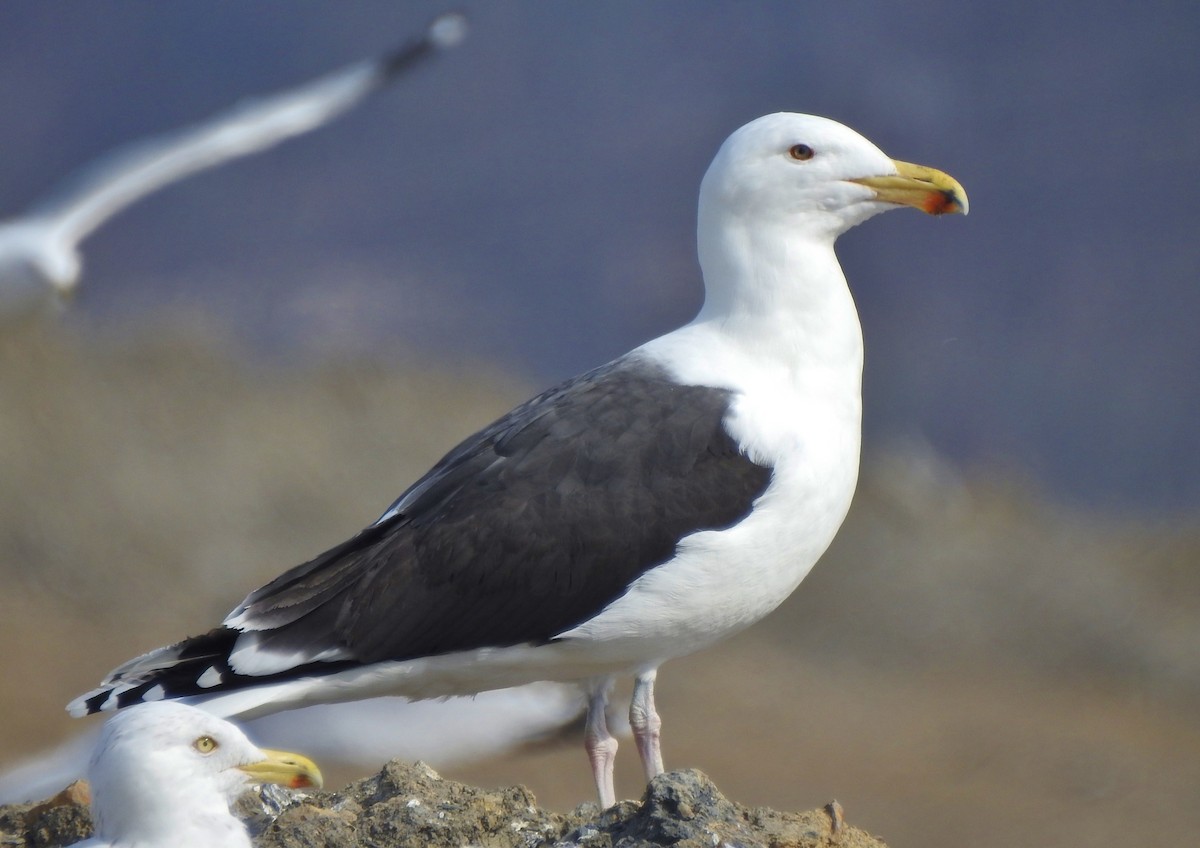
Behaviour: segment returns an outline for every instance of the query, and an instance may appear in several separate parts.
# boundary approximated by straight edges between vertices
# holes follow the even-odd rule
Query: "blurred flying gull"
[[[264,98],[247,100],[205,122],[119,148],[86,168],[52,195],[34,205],[25,215],[0,223],[0,319],[11,322],[54,311],[77,286],[81,272],[80,243],[112,216],[145,196],[200,171],[268,149],[289,138],[311,131],[344,114],[368,95],[427,58],[460,42],[466,33],[466,19],[457,12],[436,17],[421,37],[385,56],[360,62],[301,86]]]
[[[225,716],[250,717],[308,704],[392,694],[417,699],[466,694],[540,680],[575,681],[588,693],[585,745],[602,806],[614,805],[613,765],[617,743],[605,721],[608,694],[617,674],[635,677],[629,722],[648,778],[663,770],[653,689],[659,665],[744,629],[774,609],[796,588],[829,545],[848,510],[858,477],[863,343],[858,316],[833,246],[839,234],[879,213],[905,204],[936,214],[968,211],[963,187],[941,171],[892,160],[859,133],[826,118],[780,112],[748,123],[723,143],[701,184],[697,234],[706,295],[700,314],[688,325],[539,395],[459,444],[360,534],[254,591],[216,629],[129,661],[68,707],[76,716],[150,700],[182,698]]]
[[[175,848],[250,848],[251,842],[244,826],[230,811],[230,805],[252,783],[274,783],[294,788],[321,787],[321,773],[310,760],[297,754],[259,749],[236,726],[204,711],[173,702],[143,704],[111,718],[104,727],[88,768],[95,836],[76,845],[80,848],[120,848],[124,846],[171,846]]]

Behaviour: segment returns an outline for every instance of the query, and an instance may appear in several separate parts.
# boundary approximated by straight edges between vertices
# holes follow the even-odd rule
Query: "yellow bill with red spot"
[[[323,778],[319,769],[313,761],[302,755],[290,752],[267,749],[261,749],[266,756],[264,760],[238,767],[256,783],[273,783],[295,789],[308,788],[320,789],[323,785]]]
[[[933,215],[960,213],[966,215],[969,207],[966,191],[957,180],[942,171],[929,167],[893,159],[898,174],[852,179],[848,181],[873,189],[879,201],[914,207]]]

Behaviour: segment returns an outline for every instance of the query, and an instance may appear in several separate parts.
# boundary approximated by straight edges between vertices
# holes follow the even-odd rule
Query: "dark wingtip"
[[[381,74],[388,79],[406,70],[425,58],[443,50],[455,47],[465,39],[468,29],[466,14],[455,11],[445,13],[435,18],[428,26],[424,34],[418,39],[403,46],[384,58],[381,65]]]

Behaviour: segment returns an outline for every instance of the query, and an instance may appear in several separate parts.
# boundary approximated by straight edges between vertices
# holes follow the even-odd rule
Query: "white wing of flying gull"
[[[0,318],[16,320],[51,310],[76,287],[81,271],[80,243],[111,217],[148,194],[205,169],[268,149],[287,139],[313,130],[344,114],[371,93],[440,50],[457,44],[465,34],[465,19],[456,13],[437,17],[420,38],[383,57],[360,62],[299,87],[270,96],[247,100],[203,123],[141,141],[113,151],[85,169],[54,195],[34,205],[25,215],[0,223]]]
[[[617,743],[606,725],[605,706],[615,676],[635,679],[629,722],[648,777],[663,771],[653,687],[659,665],[740,631],[771,612],[796,588],[832,541],[850,505],[858,476],[863,348],[858,314],[833,247],[839,234],[883,211],[910,205],[932,214],[967,212],[966,192],[944,172],[893,160],[855,131],[825,118],[782,112],[750,122],[724,142],[701,183],[697,235],[705,302],[694,321],[528,401],[456,446],[363,532],[253,592],[214,630],[127,662],[68,708],[76,715],[113,710],[141,701],[180,698],[223,715],[247,718],[307,704],[389,695],[418,699],[467,694],[543,680],[576,682],[590,697],[584,739],[602,805],[614,804],[613,763]]]

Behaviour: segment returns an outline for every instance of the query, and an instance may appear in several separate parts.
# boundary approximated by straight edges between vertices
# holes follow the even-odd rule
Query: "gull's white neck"
[[[748,215],[710,214],[702,202],[698,231],[699,256],[705,280],[706,296],[703,308],[689,325],[648,344],[645,349],[668,364],[682,382],[746,389],[742,381],[755,373],[777,384],[787,384],[806,394],[811,392],[849,400],[860,397],[863,352],[861,329],[853,300],[833,249],[833,235],[802,235],[792,220],[765,221]]]
[[[207,787],[197,790],[170,780],[161,780],[124,795],[109,797],[95,811],[98,838],[124,848],[161,848],[168,845],[174,848],[240,848],[251,844],[243,825],[230,813],[228,800],[218,791]],[[145,798],[153,798],[153,806],[147,808]],[[113,795],[111,786],[106,795]]]
[[[706,286],[705,303],[693,324],[711,326],[755,355],[785,367],[833,367],[860,375],[862,363],[862,338],[857,312],[833,248],[833,237],[800,235],[790,221],[761,221],[706,214],[702,207],[698,232],[699,256]]]

